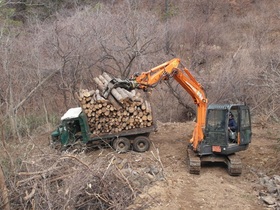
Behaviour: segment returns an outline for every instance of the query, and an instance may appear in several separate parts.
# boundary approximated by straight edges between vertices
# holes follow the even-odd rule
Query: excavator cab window
[[[252,132],[251,129],[251,125],[250,112],[248,107],[244,106],[242,107],[240,107],[240,130],[239,128],[240,136],[240,145],[246,145],[250,143],[251,141]]]
[[[242,111],[241,109],[241,114],[242,118],[241,119],[241,123],[242,127],[249,127],[251,126],[250,123],[251,125],[250,120],[250,114],[248,110],[243,109]]]
[[[215,145],[226,146],[227,143],[225,142],[227,125],[226,119],[227,111],[223,109],[217,109],[213,108],[215,109],[208,109],[207,116],[205,131],[205,139],[208,145]]]
[[[224,131],[226,127],[226,120],[225,116],[226,114],[226,110],[217,110],[213,109],[208,111],[207,120],[207,127],[209,131]]]
[[[251,129],[250,112],[248,107],[244,105],[239,105],[235,106],[232,106],[230,110],[234,117],[234,119],[237,125],[237,128],[235,132],[236,133],[236,137],[239,136],[239,140],[237,137],[235,143],[241,145],[245,145],[249,143],[250,143],[251,137],[251,133],[252,135]]]

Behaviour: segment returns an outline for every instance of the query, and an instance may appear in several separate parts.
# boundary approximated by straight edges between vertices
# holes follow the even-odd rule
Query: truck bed
[[[131,136],[144,134],[148,134],[156,131],[156,126],[154,123],[152,126],[141,128],[136,128],[128,130],[124,130],[120,132],[116,133],[110,133],[92,134],[90,136],[90,141],[92,141],[104,139],[109,139],[119,137]]]

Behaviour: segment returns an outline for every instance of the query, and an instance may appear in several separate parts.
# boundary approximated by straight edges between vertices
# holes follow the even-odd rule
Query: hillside
[[[29,207],[26,209],[36,206],[40,209],[46,205],[38,203],[44,197],[49,199],[49,205],[59,209],[61,205],[68,209],[77,209],[79,205],[86,207],[92,198],[91,205],[96,205],[94,198],[98,198],[98,190],[103,203],[114,209],[192,209],[244,209],[248,210],[275,209],[279,209],[279,193],[273,194],[270,193],[270,186],[264,180],[278,181],[277,188],[279,192],[279,180],[280,166],[278,162],[279,158],[279,146],[277,141],[273,136],[280,126],[265,128],[254,126],[252,142],[248,150],[240,153],[243,164],[242,176],[236,177],[229,176],[226,170],[226,166],[222,164],[210,164],[203,165],[200,175],[192,175],[188,173],[188,167],[186,161],[186,140],[190,138],[194,124],[190,122],[186,123],[158,123],[158,131],[151,135],[152,146],[149,152],[141,153],[129,152],[125,154],[119,154],[108,148],[95,149],[80,153],[66,153],[58,155],[50,151],[48,143],[48,134],[41,136],[39,141],[29,140],[26,146],[22,145],[16,146],[19,158],[29,148],[21,165],[21,169],[14,181],[17,185],[17,192],[11,191],[10,197],[12,209],[21,209],[18,200],[31,193]],[[110,184],[102,183],[103,190],[99,191],[87,169],[91,169],[96,180],[99,175]],[[44,193],[54,191],[48,183],[55,179],[59,179],[60,190],[52,196]],[[269,205],[263,201],[268,195],[275,202]],[[116,174],[120,173],[121,183],[112,173],[113,168],[117,169]],[[49,175],[45,179],[40,179],[42,171],[49,171]],[[58,166],[63,167],[63,161],[68,164],[67,169],[61,171]],[[110,189],[114,189],[111,199],[107,195]],[[130,189],[132,194],[127,194],[126,188]],[[55,169],[51,161],[57,162]],[[96,194],[89,194],[91,188]],[[41,190],[40,186],[45,186],[45,191]],[[36,189],[33,195],[31,188]],[[34,183],[39,186],[34,188]],[[130,199],[135,192],[135,197]],[[92,187],[88,188],[90,182]],[[24,174],[26,170],[30,172]]]
[[[167,0],[163,1],[147,0],[117,0],[91,1],[85,0],[67,1],[19,0],[19,1],[0,1],[0,27],[1,31],[0,44],[0,164],[5,180],[0,180],[0,189],[10,200],[11,209],[135,209],[249,209],[280,209],[280,167],[279,163],[280,153],[279,140],[280,102],[280,1],[240,0]],[[158,132],[151,135],[153,145],[149,152],[118,154],[110,148],[101,147],[79,153],[71,151],[62,153],[49,147],[50,133],[60,124],[60,117],[70,108],[80,106],[76,95],[82,89],[97,89],[93,79],[104,72],[111,76],[126,79],[139,72],[147,71],[175,57],[180,58],[181,62],[204,88],[209,103],[244,103],[250,107],[253,126],[253,138],[249,149],[240,153],[243,163],[243,174],[239,177],[232,177],[227,174],[225,165],[219,164],[205,164],[199,176],[189,175],[186,160],[186,145],[191,136],[196,115],[196,107],[192,97],[174,80],[163,81],[144,95],[151,102],[155,117],[159,122]],[[0,201],[0,209],[6,207],[1,196]]]
[[[175,57],[180,58],[185,67],[189,69],[206,91],[209,103],[247,103],[252,109],[252,114],[262,121],[279,120],[279,45],[279,1],[264,2],[243,0],[229,1],[216,0],[184,1],[167,0],[160,3],[153,1],[93,1],[91,3],[81,0],[72,5],[68,1],[50,2],[42,2],[38,1],[29,1],[22,10],[2,7],[2,28],[5,32],[1,44],[2,53],[0,59],[2,64],[0,70],[1,76],[0,91],[1,115],[10,125],[12,134],[18,137],[32,131],[38,125],[58,123],[60,114],[64,113],[67,109],[78,104],[74,94],[81,89],[95,89],[93,79],[97,75],[104,72],[116,77],[127,78],[137,72],[147,71]],[[151,99],[153,106],[162,108],[156,109],[155,114],[161,122],[193,120],[196,109],[191,98],[177,83],[171,80],[165,84],[161,84],[154,89]],[[11,20],[9,15],[18,12],[25,17],[27,21]],[[173,105],[174,109],[169,109]]]

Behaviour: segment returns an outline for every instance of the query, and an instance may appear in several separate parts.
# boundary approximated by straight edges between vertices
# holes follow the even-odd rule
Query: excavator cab
[[[251,140],[252,133],[251,128],[251,123],[249,107],[245,105],[236,104],[236,105],[227,104],[223,105],[213,104],[208,106],[207,113],[206,122],[204,132],[204,138],[198,146],[196,156],[192,151],[188,149],[189,159],[190,173],[199,174],[202,161],[203,162],[221,162],[225,163],[228,167],[228,173],[233,176],[237,176],[241,174],[242,170],[242,166],[241,161],[236,152],[242,151],[247,149]],[[233,131],[229,129],[229,123],[230,115],[233,116],[236,123],[234,134],[230,133]]]
[[[207,113],[206,124],[204,134],[204,140],[200,146],[199,151],[200,155],[215,154],[229,155],[239,151],[246,150],[248,146],[251,141],[251,134],[252,136],[251,128],[251,124],[249,108],[245,105],[220,105],[214,104],[208,106]],[[236,129],[232,130],[229,127],[229,120],[231,114],[236,124]]]

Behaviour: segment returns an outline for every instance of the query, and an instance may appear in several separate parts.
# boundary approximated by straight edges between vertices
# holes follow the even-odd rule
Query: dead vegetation
[[[118,157],[118,153],[110,153],[105,156],[100,157],[90,162],[84,161],[81,157],[72,153],[37,155],[27,160],[23,160],[21,168],[18,172],[8,179],[6,183],[9,189],[9,198],[11,209],[94,209],[124,209],[131,205],[136,197],[144,190],[146,185],[151,185],[152,182],[163,178],[163,172],[159,161],[155,158],[149,161],[149,165],[143,164],[139,158],[138,154],[131,152],[130,159]],[[143,201],[143,209],[154,202],[152,197]],[[1,210],[5,207],[4,197],[1,197]]]
[[[205,89],[210,103],[247,103],[252,109],[253,114],[264,113],[267,117],[266,121],[279,120],[279,73],[279,10],[279,2],[274,0],[267,3],[260,1],[225,1],[217,0],[209,2],[205,0],[193,1],[179,1],[169,0],[159,4],[154,1],[144,1],[140,4],[136,1],[116,2],[106,1],[81,8],[77,7],[75,12],[71,12],[71,16],[66,15],[67,9],[62,9],[55,17],[57,21],[40,22],[20,27],[12,25],[7,28],[8,32],[1,39],[1,66],[0,71],[2,78],[0,85],[0,113],[5,123],[9,123],[9,132],[20,139],[24,135],[29,134],[33,131],[31,123],[35,119],[30,119],[32,114],[40,117],[40,125],[57,123],[53,116],[60,114],[69,108],[79,105],[74,95],[80,89],[96,89],[92,79],[101,73],[107,72],[114,76],[126,78],[137,72],[146,71],[174,57],[180,58]],[[192,100],[185,91],[177,87],[177,83],[171,83],[172,89],[164,85],[155,90],[151,101],[153,106],[162,108],[155,110],[155,117],[162,121],[182,121],[189,120],[186,115],[193,117],[195,108]]]
[[[280,88],[279,61],[279,1],[247,1],[195,0],[185,1],[169,0],[164,2],[148,1],[106,1],[81,8],[76,5],[71,5],[71,16],[65,7],[52,16],[56,21],[48,20],[43,22],[26,17],[26,25],[9,24],[9,19],[1,16],[1,25],[0,84],[0,131],[3,144],[0,149],[1,159],[0,164],[4,172],[0,184],[1,191],[0,208],[7,209],[61,209],[65,208],[87,209],[90,204],[99,209],[121,209],[131,204],[134,197],[143,191],[145,183],[157,178],[162,172],[158,159],[154,159],[150,164],[156,168],[141,165],[135,155],[131,153],[131,159],[123,160],[114,153],[90,163],[85,162],[73,154],[60,155],[49,153],[28,158],[20,156],[20,152],[26,152],[28,148],[18,151],[16,144],[28,145],[30,137],[39,140],[39,136],[33,137],[39,128],[45,132],[53,126],[57,125],[59,117],[69,108],[79,105],[73,94],[82,88],[94,89],[93,78],[104,71],[125,78],[138,71],[145,71],[176,56],[182,59],[206,90],[210,103],[232,103],[245,102],[250,106],[254,122],[264,129],[273,121],[279,122],[280,111],[279,98]],[[193,120],[193,101],[176,84],[170,83],[170,87],[163,85],[154,90],[152,104],[156,108],[155,117],[165,122]],[[274,136],[267,135],[265,140],[272,141],[279,132],[273,132]],[[143,209],[155,200],[151,199],[143,201]],[[274,162],[270,167],[279,171],[279,164]],[[117,162],[127,162],[126,168],[120,167]],[[263,148],[261,145],[254,157],[258,157]],[[133,181],[145,177],[146,182]],[[15,146],[6,149],[5,143]],[[5,15],[5,10],[1,10],[1,15]],[[10,207],[6,201],[8,196],[10,203]]]
[[[22,210],[39,209],[126,209],[134,210],[139,209],[157,209],[164,210],[184,208],[199,209],[203,206],[215,209],[217,205],[233,210],[246,206],[246,209],[262,210],[266,205],[263,201],[258,199],[259,193],[263,189],[260,185],[260,178],[266,175],[270,177],[279,173],[279,167],[275,167],[279,158],[279,154],[275,149],[276,142],[275,135],[279,126],[270,129],[257,127],[253,128],[254,136],[253,141],[248,150],[241,153],[244,169],[240,177],[234,178],[229,176],[225,167],[206,166],[202,168],[202,173],[199,177],[189,174],[186,159],[186,142],[191,136],[194,122],[180,123],[164,123],[158,122],[158,132],[152,135],[151,139],[153,143],[150,151],[143,153],[129,152],[125,154],[119,154],[108,147],[77,154],[69,151],[61,153],[50,149],[47,141],[49,135],[42,136],[33,142],[25,140],[26,144],[21,144],[16,147],[17,154],[12,153],[10,158],[5,152],[1,153],[1,157],[10,209]],[[16,141],[6,147],[7,152],[15,151]],[[5,204],[1,194],[0,199],[0,208],[4,210]],[[262,202],[257,204],[258,200]]]

